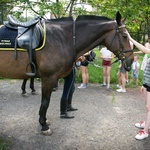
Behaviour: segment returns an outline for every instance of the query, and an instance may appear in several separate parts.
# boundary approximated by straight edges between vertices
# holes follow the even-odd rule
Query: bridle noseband
[[[117,22],[115,24],[115,29],[116,31],[113,39],[111,43],[111,45],[114,39],[116,35],[117,36],[120,47],[120,51],[119,51],[118,55],[116,55],[117,58],[119,58],[112,63],[112,64],[118,62],[120,60],[124,62],[128,57],[130,57],[131,54],[133,54],[133,50],[132,49],[128,50],[124,50],[124,46],[123,45],[120,37],[119,30],[120,29],[126,26],[124,25],[122,25],[118,27]],[[129,53],[127,52],[132,52],[127,56],[125,56],[125,53]]]

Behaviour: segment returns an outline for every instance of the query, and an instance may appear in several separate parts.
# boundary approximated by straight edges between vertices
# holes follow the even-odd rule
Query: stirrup
[[[26,70],[26,74],[27,76],[31,76],[32,77],[36,75],[36,67],[34,63],[33,62],[29,62],[27,65]],[[27,72],[28,70],[29,64],[31,68],[31,70],[33,70],[33,72]],[[33,66],[33,69],[32,68]]]

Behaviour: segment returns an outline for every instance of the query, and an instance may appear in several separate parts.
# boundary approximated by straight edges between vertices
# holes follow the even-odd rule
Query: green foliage
[[[79,1],[75,0],[68,0],[70,1],[62,0],[51,1],[43,0],[32,1],[30,0],[19,0],[21,1],[13,0],[1,0],[0,6],[1,5],[0,9],[1,15],[3,20],[7,20],[6,19],[7,14],[12,13],[13,13],[17,18],[21,16],[23,10],[33,11],[32,12],[32,16],[37,15],[35,12],[36,10],[39,15],[43,16],[48,13],[51,13],[57,18],[64,16],[70,16],[75,13],[76,16],[83,14],[90,14],[107,16],[107,17],[115,19],[115,15],[117,11],[120,11],[123,17],[127,17],[126,24],[130,32],[133,32],[134,34],[131,34],[140,42],[142,37],[143,43],[145,43],[145,39],[144,37],[147,33],[148,29],[150,29],[150,1],[148,0],[144,0],[140,1],[136,0],[128,0],[130,1],[124,0],[120,1],[116,0],[86,0],[80,0],[80,4],[88,4],[92,6],[93,10],[94,11],[90,12],[82,7],[80,8],[76,8],[76,3],[77,5]],[[14,6],[20,8],[16,11],[12,11],[14,10],[12,9]],[[138,36],[135,34],[136,32]]]

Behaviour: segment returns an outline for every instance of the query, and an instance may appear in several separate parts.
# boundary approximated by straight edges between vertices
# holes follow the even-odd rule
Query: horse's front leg
[[[49,78],[42,78],[42,95],[41,104],[39,112],[40,118],[39,116],[39,121],[42,127],[42,129],[41,130],[44,135],[51,135],[52,133],[52,132],[49,128],[47,122],[46,114],[47,112],[48,106],[49,108],[50,99],[53,88],[54,85],[57,80]]]

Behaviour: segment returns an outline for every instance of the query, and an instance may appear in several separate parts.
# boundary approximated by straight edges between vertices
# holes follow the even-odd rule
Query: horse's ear
[[[122,19],[122,22],[125,22],[126,18],[126,17]]]
[[[119,11],[116,13],[116,20],[118,25],[121,25],[121,15]]]

